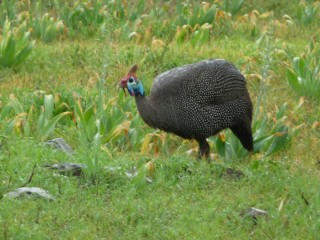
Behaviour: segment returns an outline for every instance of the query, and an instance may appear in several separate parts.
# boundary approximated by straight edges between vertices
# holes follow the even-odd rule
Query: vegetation
[[[291,62],[291,67],[287,69],[287,75],[289,84],[298,94],[312,98],[316,99],[320,99],[320,50],[319,46],[318,41],[312,40],[309,45],[307,52],[303,53],[301,57],[292,57],[289,51],[288,56]]]
[[[30,54],[32,50],[34,44],[29,42],[29,32],[24,32],[23,30],[26,26],[22,25],[14,31],[11,28],[11,23],[6,20],[3,26],[0,46],[0,66],[5,67],[15,67],[24,62]]]
[[[318,33],[320,19],[319,2],[309,1],[227,1],[128,1],[124,0],[66,1],[0,1],[0,239],[268,239],[317,239],[320,228],[319,214],[320,208],[319,181],[320,111],[319,38]],[[224,58],[234,63],[247,78],[248,86],[254,105],[254,152],[250,155],[228,129],[209,139],[213,154],[211,163],[196,160],[197,144],[148,127],[139,117],[134,100],[116,89],[117,83],[133,63],[139,63],[138,76],[144,83],[148,92],[156,75],[170,68],[208,58]],[[4,194],[24,185],[39,187],[49,191],[58,200],[50,202],[42,199],[8,199]],[[43,167],[46,163],[74,162],[87,164],[84,176],[76,177],[64,176]],[[76,152],[69,156],[61,151],[49,148],[43,142],[56,137],[63,137]],[[268,216],[255,219],[242,214],[248,207],[255,207],[268,211]],[[242,170],[241,179],[225,169]]]

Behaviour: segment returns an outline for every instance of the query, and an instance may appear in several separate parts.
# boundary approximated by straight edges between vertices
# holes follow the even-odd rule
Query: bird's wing
[[[165,99],[168,97],[172,98],[176,96],[179,99],[183,99],[183,95],[189,101],[195,101],[201,104],[219,104],[242,97],[242,95],[247,93],[246,86],[246,80],[236,67],[232,64],[222,59],[213,59],[211,60],[206,60],[198,62],[194,64],[185,65],[180,67],[174,68],[159,75],[155,79],[151,90],[150,97],[152,99]]]

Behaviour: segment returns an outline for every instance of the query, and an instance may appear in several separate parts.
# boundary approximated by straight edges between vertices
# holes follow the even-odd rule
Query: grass
[[[157,26],[162,26],[165,15],[175,17],[174,9],[154,5],[157,11],[148,11],[152,8],[147,2],[143,13],[148,15],[140,20],[138,9],[129,14],[124,3],[123,10],[111,16],[118,16],[114,25],[103,34],[97,30],[97,35],[89,37],[87,29],[73,29],[72,37],[65,35],[46,43],[32,35],[36,41],[30,56],[16,68],[0,68],[0,239],[234,239],[317,239],[320,228],[319,216],[320,206],[319,128],[320,110],[318,99],[300,98],[288,85],[286,68],[291,63],[284,53],[287,45],[294,57],[303,53],[319,26],[319,12],[311,25],[275,25],[275,30],[270,37],[271,59],[265,60],[266,42],[256,43],[260,37],[272,24],[273,19],[283,23],[282,15],[289,14],[295,22],[296,10],[299,2],[284,1],[279,5],[274,1],[267,2],[255,0],[253,5],[261,13],[274,9],[274,17],[257,19],[255,34],[250,21],[241,22],[237,17],[253,10],[247,0],[242,9],[232,20],[220,19],[213,27],[209,40],[199,40],[196,44],[190,43],[192,36],[186,37],[181,44],[175,40],[178,20],[170,22],[167,28],[158,28],[146,32],[149,36],[128,40],[127,36],[135,29],[141,35],[148,27],[148,20]],[[277,109],[287,102],[286,117],[284,121],[290,129],[303,123],[298,134],[280,151],[263,159],[263,152],[228,161],[216,153],[216,147],[211,140],[211,150],[216,155],[211,164],[195,160],[195,154],[188,155],[198,144],[148,128],[138,116],[134,100],[116,89],[117,83],[132,64],[139,63],[138,77],[143,81],[148,93],[156,75],[170,68],[208,58],[224,58],[234,63],[247,77],[249,91],[255,106],[260,92],[260,74],[264,77],[264,92],[261,101],[265,102],[264,113],[274,120]],[[92,119],[87,120],[91,138],[89,146],[85,146],[81,140],[81,123],[69,116],[63,118],[56,124],[54,132],[47,139],[63,137],[76,152],[74,156],[68,156],[61,152],[45,147],[40,137],[36,135],[36,125],[45,101],[40,91],[57,96],[53,115],[56,116],[62,112],[74,112],[77,106],[92,113]],[[42,187],[58,199],[51,202],[41,199],[8,199],[2,194],[27,184],[34,169],[34,173],[28,186]],[[35,111],[30,119],[32,132],[27,136],[17,124],[9,129],[9,124],[17,117],[14,111],[4,112],[10,101],[10,94],[14,94],[27,114],[32,105]],[[90,166],[84,177],[66,177],[43,167],[44,163],[73,162],[85,163]],[[256,207],[268,211],[268,216],[259,218],[256,223],[251,217],[244,217],[240,214],[249,207]],[[227,167],[241,170],[246,176],[238,180],[223,175]],[[124,173],[134,167],[139,170],[138,176],[132,180]],[[155,164],[155,172],[146,169],[146,164],[151,161]],[[270,121],[266,127],[270,131],[275,123]],[[152,179],[151,185],[145,181],[150,174]],[[97,25],[90,25],[90,33]],[[121,14],[131,19],[128,23]],[[63,103],[66,108],[56,108]],[[171,5],[180,3],[172,0]],[[98,129],[96,119],[101,123]]]
[[[39,166],[48,161],[65,161],[66,157],[58,152],[50,151],[29,139],[10,139],[4,146],[6,152],[13,156],[9,162],[2,159],[3,178],[11,180],[11,188],[18,187],[26,181],[34,164],[39,164],[31,184],[48,190],[58,198],[56,202],[2,199],[1,212],[3,219],[1,223],[2,236],[15,239],[48,239],[56,238],[63,239],[118,239],[184,239],[219,239],[223,237],[230,239],[244,239],[250,236],[254,239],[299,239],[295,236],[305,236],[315,239],[319,230],[318,214],[319,204],[319,181],[313,170],[305,170],[282,154],[277,161],[255,161],[232,165],[243,170],[247,177],[238,181],[220,176],[222,165],[218,163],[210,165],[204,162],[197,162],[193,159],[176,155],[166,158],[155,158],[156,171],[153,183],[139,188],[123,174],[123,170],[142,162],[143,158],[140,154],[128,153],[111,159],[105,156],[100,160],[105,166],[120,166],[122,170],[112,173],[101,169],[95,186],[83,179],[71,178],[55,174]],[[250,218],[245,219],[239,215],[244,209],[253,206],[268,210],[270,216],[259,221],[257,226]],[[75,155],[78,160],[83,160],[80,155]],[[2,186],[2,191],[6,190],[6,186]],[[23,229],[17,230],[23,224]],[[18,155],[24,152],[24,156]]]

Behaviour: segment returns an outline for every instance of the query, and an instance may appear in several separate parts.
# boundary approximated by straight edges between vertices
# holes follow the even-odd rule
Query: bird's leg
[[[209,161],[210,147],[206,139],[201,139],[203,140],[197,140],[199,144],[198,159],[202,159],[202,157],[205,157],[207,161]]]

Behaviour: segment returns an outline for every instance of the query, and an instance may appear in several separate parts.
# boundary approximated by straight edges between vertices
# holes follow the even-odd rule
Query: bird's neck
[[[144,96],[146,95],[136,94],[135,97],[136,102],[138,110],[139,113],[142,119],[150,126],[156,128],[157,126],[156,127],[158,113],[157,108],[153,106],[149,99]]]

